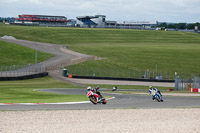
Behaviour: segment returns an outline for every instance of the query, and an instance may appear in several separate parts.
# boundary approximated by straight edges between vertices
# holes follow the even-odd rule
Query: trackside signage
[[[190,88],[190,90],[189,88],[190,92],[196,92],[200,93],[200,88]]]

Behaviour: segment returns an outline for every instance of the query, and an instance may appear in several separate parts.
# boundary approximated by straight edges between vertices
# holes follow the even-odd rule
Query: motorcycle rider
[[[96,86],[94,90],[95,90],[96,94],[97,94],[101,97],[99,98],[102,98],[102,96],[99,90],[101,88],[98,86]]]
[[[95,89],[89,86],[87,87],[87,91],[91,91],[97,94],[98,94],[98,97],[96,97],[98,103],[100,101],[99,94],[100,94],[101,97],[101,95],[99,91],[96,91],[100,88],[96,89],[98,88],[96,86]]]
[[[157,92],[160,96],[161,100],[161,102],[163,102],[162,97],[162,95],[160,91],[158,90],[156,89],[158,88],[153,88],[153,86],[149,86],[149,94],[152,95],[152,99],[154,100],[155,99],[155,95]]]
[[[112,90],[112,91],[116,91],[117,90],[117,86],[114,86]]]
[[[87,91],[90,91],[92,89],[89,85],[87,88]]]

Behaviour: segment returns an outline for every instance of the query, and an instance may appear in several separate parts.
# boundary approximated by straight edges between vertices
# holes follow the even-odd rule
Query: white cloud
[[[163,21],[184,22],[182,21],[193,22],[200,21],[200,14],[199,10],[200,6],[200,0],[8,0],[0,1],[0,16],[16,16],[19,14],[37,14],[60,15],[67,15],[68,18],[74,18],[77,16],[88,15],[103,14],[107,16],[107,19],[112,20],[148,20],[152,21],[154,20]]]

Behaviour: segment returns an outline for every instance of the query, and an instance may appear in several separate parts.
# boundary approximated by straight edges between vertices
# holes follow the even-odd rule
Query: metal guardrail
[[[37,74],[54,70],[58,70],[62,69],[66,66],[67,66],[80,63],[85,61],[88,60],[97,60],[100,58],[95,56],[90,56],[88,57],[80,57],[82,58],[78,57],[77,58],[70,60],[72,61],[67,61],[63,63],[53,65],[44,67],[42,63],[36,64],[20,65],[4,66],[0,66],[0,77],[17,77],[21,76],[32,75]]]
[[[43,63],[38,63],[40,64],[33,64],[25,65],[21,65],[5,66],[0,66],[0,77],[18,77],[22,76],[31,75],[37,74],[45,72],[45,70],[42,64]]]

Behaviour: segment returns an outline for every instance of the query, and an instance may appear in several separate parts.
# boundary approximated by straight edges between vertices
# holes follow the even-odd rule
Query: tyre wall
[[[48,72],[45,72],[36,74],[22,76],[14,77],[0,77],[0,81],[8,81],[19,80],[23,80],[37,78],[48,76]]]

